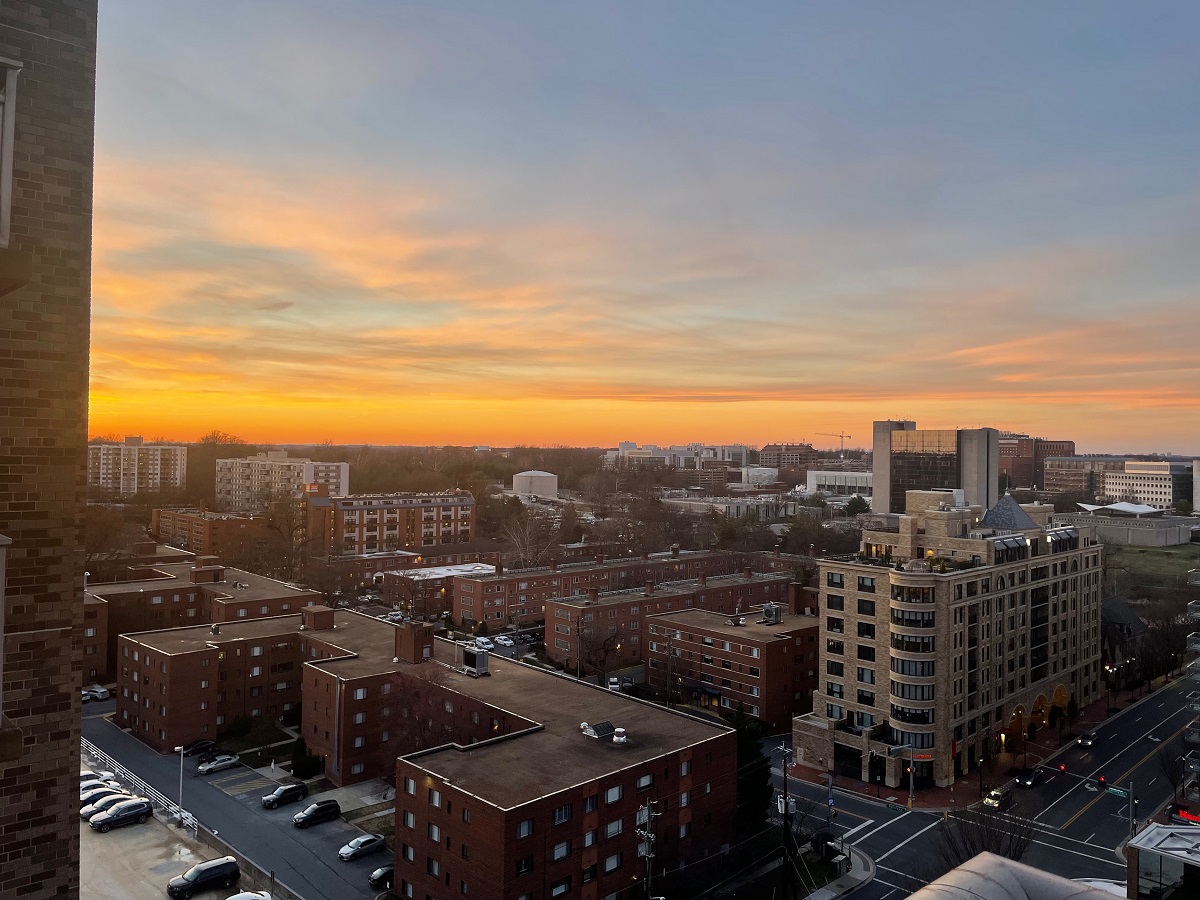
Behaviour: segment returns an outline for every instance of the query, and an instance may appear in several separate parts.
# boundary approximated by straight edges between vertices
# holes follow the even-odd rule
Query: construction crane
[[[840,445],[839,453],[844,454],[844,441],[848,438],[852,438],[852,435],[841,433],[834,434],[832,433],[817,433],[822,436],[839,437],[841,442]]]

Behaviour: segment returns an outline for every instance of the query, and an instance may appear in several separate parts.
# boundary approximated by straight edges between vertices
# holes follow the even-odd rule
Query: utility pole
[[[795,883],[796,869],[794,862],[795,851],[792,821],[796,803],[789,795],[789,749],[783,744],[777,749],[783,754],[781,765],[783,776],[783,795],[777,798],[778,810],[784,821],[783,846],[783,864],[781,868],[781,897],[785,900],[791,900],[798,896]]]
[[[653,900],[652,882],[655,838],[653,820],[662,814],[655,811],[657,801],[648,800],[646,806],[640,807],[638,811],[637,821],[639,826],[636,833],[643,842],[645,848],[644,857],[646,861],[646,894],[647,900]]]
[[[666,677],[667,704],[669,709],[674,709],[673,696],[673,640],[674,630],[672,628],[668,630],[666,649],[667,656]]]
[[[914,763],[913,748],[910,744],[909,749],[909,764],[908,768],[909,794],[908,807],[911,811],[914,807]]]
[[[1136,812],[1137,800],[1134,794],[1134,785],[1132,779],[1127,788],[1128,792],[1128,805],[1129,837],[1132,838],[1136,832]]]

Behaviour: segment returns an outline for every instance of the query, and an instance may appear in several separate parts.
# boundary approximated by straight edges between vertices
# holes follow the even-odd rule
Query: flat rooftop
[[[790,639],[796,629],[819,627],[820,617],[792,614],[785,611],[780,624],[768,624],[763,621],[761,607],[755,607],[740,617],[699,609],[692,609],[653,614],[647,618],[652,622],[665,622],[680,626],[687,626],[712,632],[759,641],[764,643],[780,639]],[[742,618],[746,619],[744,625],[732,624]]]
[[[610,773],[719,736],[732,730],[583,682],[493,655],[489,658],[489,676],[474,678],[455,669],[462,648],[440,637],[434,641],[434,660],[420,665],[442,667],[437,682],[446,689],[474,698],[529,723],[529,729],[494,740],[462,747],[450,746],[414,754],[410,760],[432,774],[501,808],[510,808],[567,787],[599,779]],[[345,650],[348,657],[310,661],[306,663],[346,679],[407,670],[412,664],[394,662],[396,625],[350,610],[334,611],[335,628],[303,632]],[[302,615],[295,615],[222,623],[216,635],[205,625],[137,633],[129,637],[164,654],[188,652],[229,641],[299,634]],[[606,722],[626,729],[629,739],[624,746],[584,735],[580,723]]]
[[[507,569],[493,577],[497,579],[519,576],[533,576],[585,570],[608,569],[621,568],[647,562],[668,562],[675,557],[680,560],[692,558],[718,557],[720,552],[702,550],[680,550],[676,557],[669,551],[649,554],[646,560],[639,556],[622,556],[601,561],[593,560],[572,561],[560,563],[553,569],[549,566],[544,566],[521,569]],[[479,580],[487,580],[486,576]]]
[[[790,582],[795,577],[789,572],[773,572],[769,573],[753,573],[750,579],[743,574],[735,574],[707,577],[703,584],[697,579],[655,583],[652,594],[646,595],[643,587],[634,587],[617,591],[600,592],[595,601],[585,594],[559,598],[553,598],[552,602],[564,605],[583,607],[627,602],[639,598],[650,600],[680,596],[689,596],[698,592],[754,583],[775,582]]]
[[[457,576],[482,576],[494,574],[496,567],[490,564],[480,563],[463,563],[463,564],[395,570],[386,574],[395,574],[411,580],[418,581],[442,579]]]
[[[194,583],[190,580],[192,570],[199,567],[189,562],[168,564],[156,564],[153,569],[159,575],[146,579],[108,583],[88,583],[87,593],[103,599],[142,591],[148,593],[172,593],[187,589],[202,588],[213,594],[227,595],[230,601],[250,601],[302,594],[310,594],[315,598],[320,597],[318,593],[277,580],[238,569],[224,567],[223,581]]]
[[[502,658],[489,659],[490,676],[476,678],[451,670],[444,683],[446,687],[539,723],[540,729],[474,745],[451,746],[411,755],[407,759],[430,774],[505,810],[555,792],[602,778],[612,773],[714,738],[732,729],[703,721],[599,687]],[[628,741],[623,745],[614,744],[610,738],[592,738],[580,732],[583,721],[593,725],[604,722],[627,729]],[[435,654],[439,661],[456,647],[439,638]]]

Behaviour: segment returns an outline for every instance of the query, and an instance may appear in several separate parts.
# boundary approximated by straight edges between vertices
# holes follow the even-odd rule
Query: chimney
[[[654,592],[655,586],[654,582],[649,580],[645,582],[644,589],[644,596],[651,596]]]
[[[333,628],[335,621],[335,612],[330,607],[314,605],[301,608],[302,623],[308,630],[328,630]]]
[[[698,583],[700,587],[704,587],[706,584],[707,578],[705,573],[701,572],[698,576]]]
[[[672,544],[670,550],[671,554],[671,558],[676,559],[679,557],[680,548],[678,543]]]
[[[549,564],[549,568],[551,572],[557,572],[558,564],[556,560],[551,560]]]
[[[743,571],[744,576],[746,580],[752,580],[754,575],[752,566],[746,566]]]
[[[411,664],[418,664],[433,657],[434,623],[409,621],[395,626],[395,658]]]
[[[598,588],[593,587],[588,590],[589,601],[593,603],[598,602],[600,592]]]
[[[504,566],[499,554],[497,554],[497,558],[495,564],[495,575],[502,575],[504,572]]]
[[[649,553],[645,551],[644,550],[641,554],[641,559],[645,561],[649,559]]]

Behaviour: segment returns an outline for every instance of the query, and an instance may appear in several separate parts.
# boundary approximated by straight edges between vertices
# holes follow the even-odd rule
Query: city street
[[[299,830],[291,825],[291,816],[304,807],[304,803],[293,804],[266,811],[257,799],[269,789],[267,783],[245,768],[227,770],[208,777],[195,775],[196,760],[186,759],[183,783],[183,806],[204,825],[266,871],[273,871],[278,880],[308,900],[335,900],[374,897],[378,893],[367,885],[367,876],[374,868],[391,864],[391,854],[384,852],[346,863],[336,857],[339,847],[363,832],[341,820]],[[83,709],[82,736],[168,797],[177,797],[179,790],[179,756],[161,756],[102,717],[113,710],[113,701],[88,703]],[[227,793],[210,781],[230,784],[237,794]]]
[[[1121,881],[1125,876],[1125,865],[1117,850],[1129,836],[1128,800],[1095,787],[1095,779],[1103,774],[1110,789],[1132,785],[1140,824],[1171,799],[1173,790],[1157,758],[1160,747],[1180,756],[1186,752],[1180,735],[1195,715],[1189,701],[1200,698],[1195,682],[1179,679],[1137,701],[1121,714],[1095,727],[1098,740],[1090,749],[1070,744],[1046,763],[1044,781],[1030,789],[1015,788],[1017,801],[1009,812],[1031,817],[1035,827],[1034,839],[1022,862],[1070,878],[1088,877]],[[877,879],[853,894],[862,900],[900,899],[913,889],[912,874],[920,873],[931,856],[936,826],[943,820],[941,811],[907,810],[907,793],[902,789],[885,789],[880,800],[834,787],[833,795],[838,816],[830,822],[832,831],[870,856],[877,864]],[[826,819],[827,786],[790,778],[789,792],[800,799],[796,816]],[[965,804],[976,803],[979,795],[972,778],[960,781]],[[857,782],[846,786],[866,790],[867,786]],[[779,776],[774,779],[777,790],[783,790]],[[1058,765],[1066,765],[1066,773],[1060,773]]]

